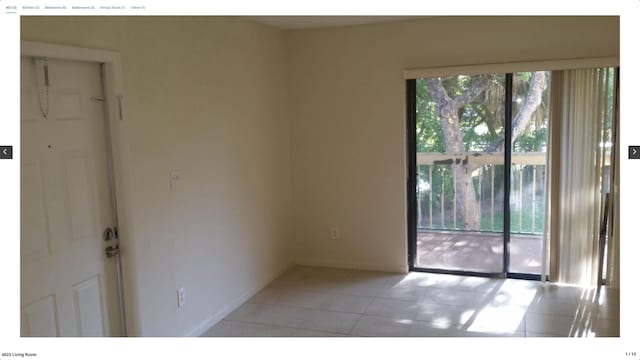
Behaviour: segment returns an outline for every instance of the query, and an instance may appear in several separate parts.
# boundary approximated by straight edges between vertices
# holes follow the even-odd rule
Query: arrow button
[[[640,146],[629,146],[629,153],[628,158],[631,159],[640,159]]]
[[[0,159],[12,159],[12,146],[0,146]]]

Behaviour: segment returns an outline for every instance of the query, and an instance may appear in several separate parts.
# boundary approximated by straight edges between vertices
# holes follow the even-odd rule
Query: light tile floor
[[[619,337],[619,292],[603,288],[596,299],[595,290],[547,284],[527,280],[498,279],[422,273],[397,274],[367,271],[295,266],[206,332],[203,336],[272,336],[281,337],[304,336],[375,336],[379,337],[402,336],[416,337],[421,336],[467,337],[476,336],[555,337]]]

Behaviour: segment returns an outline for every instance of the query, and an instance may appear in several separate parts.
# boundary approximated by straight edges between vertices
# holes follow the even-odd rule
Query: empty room
[[[20,337],[263,337],[620,337],[620,225],[619,162],[620,16],[288,16],[21,16],[20,92]]]

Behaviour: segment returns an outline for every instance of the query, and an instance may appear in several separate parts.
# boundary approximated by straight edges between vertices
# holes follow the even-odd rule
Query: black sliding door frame
[[[416,123],[416,79],[406,80],[406,112],[407,154],[407,186],[406,190],[407,198],[407,212],[408,255],[409,271],[424,271],[415,267],[416,256],[417,252],[417,204],[416,194],[417,180],[417,154]]]
[[[417,163],[416,154],[417,150],[416,127],[416,79],[410,79],[406,80],[407,167],[407,209],[408,258],[410,271],[425,272],[458,275],[477,276],[497,278],[511,278],[533,280],[540,280],[541,274],[509,273],[510,251],[510,201],[512,138],[512,95],[513,73],[505,73],[505,93],[504,158],[504,188],[503,207],[504,211],[503,220],[503,264],[501,272],[483,272],[417,267],[415,264],[417,256],[417,198],[416,194],[417,182]]]
[[[504,143],[504,170],[503,174],[504,178],[504,191],[503,204],[504,208],[503,221],[503,274],[508,276],[508,272],[510,263],[510,232],[511,234],[510,219],[511,212],[510,205],[511,184],[512,132],[512,97],[513,73],[507,73],[505,77],[505,119],[504,132],[505,136]]]

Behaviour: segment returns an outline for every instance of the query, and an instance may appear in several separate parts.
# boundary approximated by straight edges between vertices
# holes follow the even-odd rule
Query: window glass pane
[[[417,79],[416,90],[417,206],[418,243],[416,249],[416,267],[495,273],[503,272],[503,205],[505,97],[505,74],[486,74]]]
[[[549,96],[550,72],[539,71],[513,73],[512,100],[512,156],[510,198],[510,252],[509,272],[533,274],[541,274],[542,252],[542,238],[544,219],[546,161],[549,109]]]

